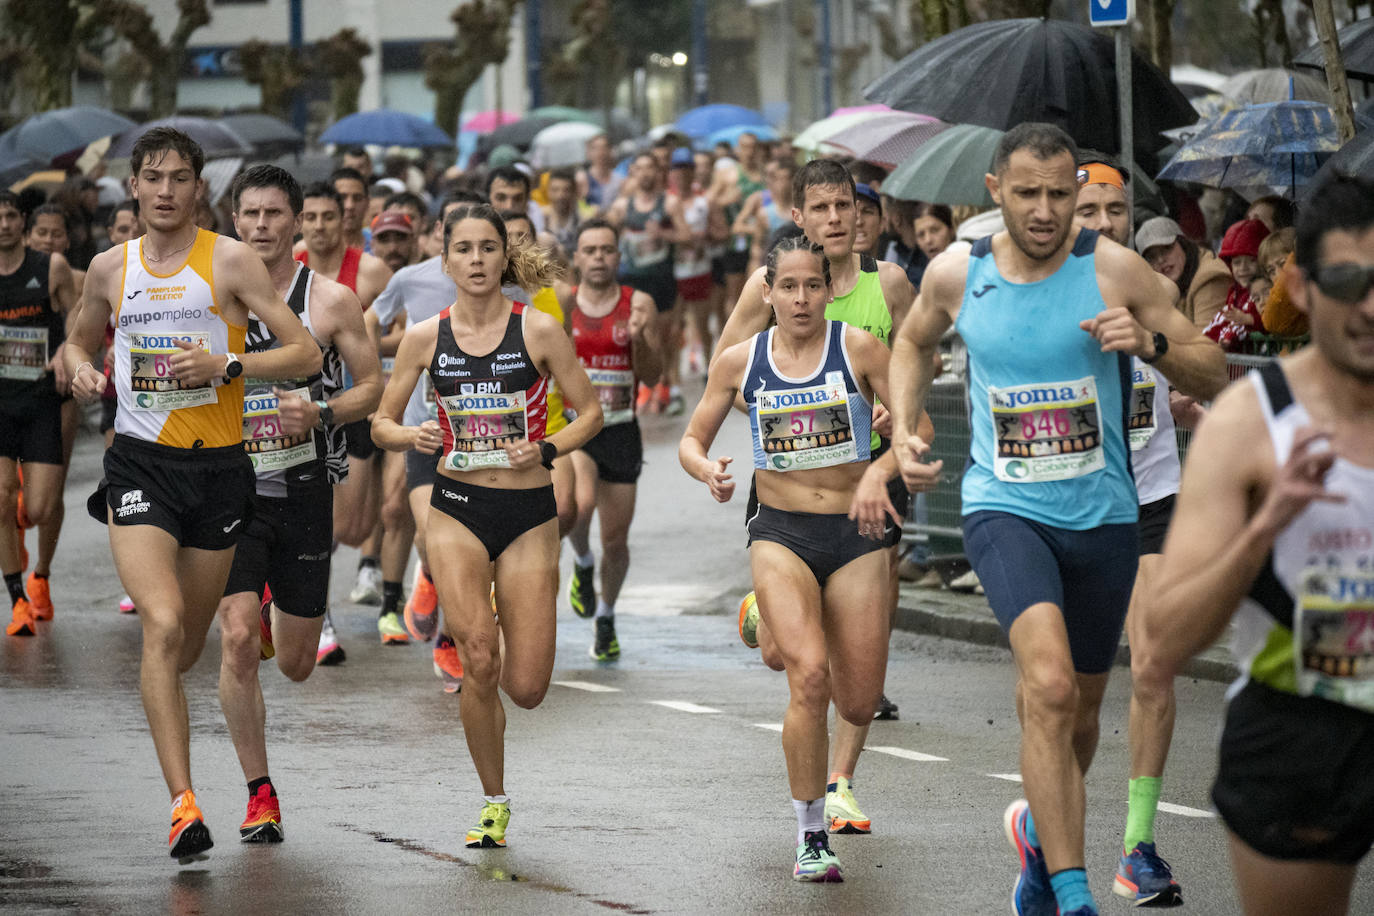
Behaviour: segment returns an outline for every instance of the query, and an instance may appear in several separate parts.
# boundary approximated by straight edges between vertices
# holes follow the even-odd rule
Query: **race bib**
[[[774,392],[761,389],[754,394],[759,439],[767,469],[785,471],[825,467],[856,461],[858,457],[847,391],[842,372],[827,372],[824,385]]]
[[[380,359],[382,379],[382,385],[384,389],[389,382],[395,367],[395,356],[382,356]]]
[[[593,385],[603,412],[603,427],[627,423],[635,418],[634,406],[635,380],[633,370],[596,369],[588,368],[586,373]]]
[[[1304,572],[1295,604],[1294,627],[1294,647],[1298,690],[1301,695],[1318,697],[1374,713],[1374,573],[1310,568]]]
[[[1154,407],[1156,388],[1156,376],[1152,370],[1138,365],[1133,368],[1131,403],[1129,418],[1129,446],[1132,451],[1138,451],[1145,447],[1156,431],[1156,423]]]
[[[298,436],[289,436],[282,432],[277,396],[273,389],[274,382],[251,380],[245,383],[243,422],[243,437],[244,447],[252,462],[256,474],[263,474],[311,462],[317,457],[314,435],[310,431]],[[291,389],[291,393],[309,401],[310,393],[308,387]]]
[[[1072,381],[988,389],[994,439],[994,473],[998,480],[1011,483],[1045,482],[1075,478],[1103,469],[1106,463],[1101,440],[1101,423],[1096,380],[1091,376]]]
[[[40,327],[21,327],[0,325],[0,378],[21,381],[35,381],[44,377],[48,360],[48,329]]]
[[[167,411],[216,403],[217,395],[213,386],[208,382],[200,386],[186,386],[174,376],[171,367],[171,357],[181,351],[175,341],[187,341],[210,353],[210,335],[205,332],[172,332],[129,333],[130,383],[133,395],[132,399],[133,409],[143,411]]]
[[[440,398],[452,433],[453,448],[444,458],[444,467],[456,471],[510,467],[506,447],[526,437],[526,392],[510,393],[464,393]]]

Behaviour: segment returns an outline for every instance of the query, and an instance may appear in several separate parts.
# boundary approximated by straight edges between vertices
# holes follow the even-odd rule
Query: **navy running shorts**
[[[857,522],[843,514],[817,514],[786,511],[759,504],[754,515],[747,523],[750,545],[759,541],[776,543],[788,549],[802,560],[813,574],[819,586],[824,587],[829,577],[853,560],[884,547],[883,542],[866,538],[859,534]]]
[[[987,595],[988,602],[1004,631],[1008,632],[1021,613],[1037,603],[1051,603],[1062,609],[1074,668],[1081,674],[1100,674],[1109,671],[1116,656],[1139,560],[1137,524],[1114,524],[1081,531],[1058,528],[1003,512],[982,510],[963,519],[964,549]]]

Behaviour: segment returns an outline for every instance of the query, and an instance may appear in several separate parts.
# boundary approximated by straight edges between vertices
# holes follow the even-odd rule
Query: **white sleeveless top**
[[[189,341],[212,354],[243,353],[246,328],[226,322],[213,295],[213,253],[218,235],[203,229],[199,231],[183,266],[170,275],[157,274],[142,258],[140,238],[124,243],[124,267],[119,301],[114,305],[115,367],[113,378],[118,400],[116,433],[177,448],[222,447],[241,443],[243,387],[242,378],[223,386],[217,378],[204,386],[186,386],[170,374],[169,358],[179,350],[176,340]]]

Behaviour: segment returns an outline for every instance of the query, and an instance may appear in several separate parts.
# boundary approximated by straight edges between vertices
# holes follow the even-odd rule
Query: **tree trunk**
[[[1332,96],[1332,107],[1342,144],[1352,139],[1355,133],[1351,98],[1344,65],[1336,35],[1337,29],[1331,0],[1314,0],[1313,9],[1317,31],[1323,49],[1326,77]]]
[[[1167,76],[1172,66],[1172,20],[1176,0],[1149,0],[1148,18],[1149,38],[1149,50],[1152,63]]]
[[[950,30],[950,22],[949,11],[946,5],[946,0],[921,0],[921,10],[924,29],[924,39],[929,41],[947,34]]]

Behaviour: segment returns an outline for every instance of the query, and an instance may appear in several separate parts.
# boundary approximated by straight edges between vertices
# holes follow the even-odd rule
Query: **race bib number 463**
[[[510,468],[506,447],[526,437],[525,391],[509,393],[477,393],[446,396],[440,399],[452,433],[453,447],[444,460],[444,466],[452,470],[461,471],[495,467]]]
[[[1072,381],[1032,384],[988,390],[994,439],[994,474],[1000,480],[1012,483],[1046,482],[1080,477],[1105,467],[1096,379],[1090,376]]]
[[[171,357],[182,350],[176,342],[185,340],[210,353],[210,335],[205,332],[176,332],[129,333],[130,383],[132,391],[132,401],[134,410],[165,411],[216,403],[217,395],[211,384],[189,387],[176,378],[171,367]]]

